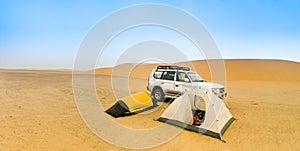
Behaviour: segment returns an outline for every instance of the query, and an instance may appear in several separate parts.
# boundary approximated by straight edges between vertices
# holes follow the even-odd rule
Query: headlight
[[[213,91],[215,95],[219,97],[219,98],[223,100],[225,98],[226,94],[225,92],[224,94],[225,90],[224,88],[212,88],[212,93]]]
[[[222,93],[221,92],[220,88],[212,88],[212,91],[216,94]]]

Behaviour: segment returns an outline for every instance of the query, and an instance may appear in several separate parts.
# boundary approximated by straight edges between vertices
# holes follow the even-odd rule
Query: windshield
[[[204,82],[204,79],[198,74],[194,72],[189,72],[187,73],[193,82]]]

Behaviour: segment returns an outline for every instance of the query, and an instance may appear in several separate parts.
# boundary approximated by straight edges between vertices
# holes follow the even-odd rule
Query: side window
[[[186,78],[189,79],[187,75],[185,74],[187,73],[182,72],[178,72],[177,76],[176,81],[183,82],[188,82],[190,81],[185,81]]]
[[[167,80],[174,80],[175,75],[175,71],[165,71],[163,74],[162,79]]]
[[[153,77],[157,79],[161,79],[163,72],[161,71],[155,71],[153,75]]]

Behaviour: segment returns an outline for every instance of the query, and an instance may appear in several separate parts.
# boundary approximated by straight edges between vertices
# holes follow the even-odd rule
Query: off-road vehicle
[[[166,97],[167,98],[175,98],[187,91],[202,91],[207,92],[211,90],[212,91],[214,95],[218,96],[220,99],[224,100],[226,93],[224,86],[216,83],[213,83],[205,81],[197,72],[191,71],[190,72],[190,68],[186,67],[174,66],[157,66],[157,68],[153,70],[148,80],[148,84],[147,88],[150,92],[151,93],[151,97],[156,101],[164,101]]]

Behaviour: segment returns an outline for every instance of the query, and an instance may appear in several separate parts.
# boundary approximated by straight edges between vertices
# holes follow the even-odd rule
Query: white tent
[[[228,109],[225,105],[223,101],[211,92],[199,92],[195,93],[187,92],[181,96],[174,100],[163,113],[158,120],[164,122],[197,132],[221,139],[223,134],[228,127],[233,121],[234,119],[232,115]],[[196,111],[201,111],[205,114],[201,124],[194,124],[193,119]]]

